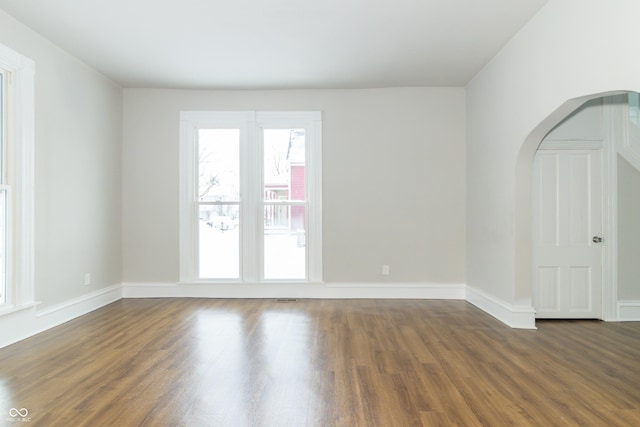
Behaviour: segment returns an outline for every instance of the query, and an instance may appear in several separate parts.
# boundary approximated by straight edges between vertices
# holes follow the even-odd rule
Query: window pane
[[[266,205],[264,212],[264,279],[306,279],[306,243],[305,220],[305,206],[277,205]]]
[[[240,277],[239,222],[239,205],[201,205],[199,212],[199,277],[214,279],[236,279]]]
[[[240,192],[239,154],[240,142],[239,144],[240,133],[239,129],[200,129],[199,134],[199,191],[198,195],[200,201],[238,201]]]
[[[305,129],[266,129],[264,133],[264,194],[265,200],[305,200]]]

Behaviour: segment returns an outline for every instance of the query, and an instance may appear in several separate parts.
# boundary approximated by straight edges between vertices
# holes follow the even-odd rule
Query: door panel
[[[602,244],[592,242],[593,236],[602,236],[602,199],[601,156],[600,150],[539,150],[534,163],[533,205],[534,239],[534,303],[537,318],[602,318]]]
[[[547,311],[560,311],[559,300],[559,269],[555,267],[540,267],[538,270],[538,279],[536,283],[538,284],[538,303],[536,306],[538,310]]]
[[[570,270],[571,296],[571,301],[570,308],[571,312],[576,312],[591,311],[592,307],[591,300],[591,296],[592,292],[591,287],[591,274],[592,276],[591,268],[587,267],[571,267]]]

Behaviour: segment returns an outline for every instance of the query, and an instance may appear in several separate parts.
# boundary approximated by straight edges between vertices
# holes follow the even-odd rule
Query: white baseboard
[[[442,299],[465,300],[513,328],[535,329],[535,312],[533,307],[518,307],[498,300],[476,289],[460,284],[368,284],[324,283],[309,284],[305,283],[236,284],[172,283],[123,283],[99,290],[51,307],[39,309],[37,304],[0,313],[0,348],[14,343],[88,313],[122,298],[291,298],[332,299]],[[618,305],[620,320],[640,320],[640,301],[621,301]]]
[[[123,298],[185,297],[190,298],[299,298],[322,299],[465,299],[465,284],[386,284],[292,283],[231,284],[191,283],[123,283]]]
[[[530,306],[514,306],[503,301],[497,299],[477,289],[466,286],[466,300],[470,303],[509,326],[518,329],[536,329],[535,322],[535,309]]]
[[[73,299],[57,305],[39,310],[37,303],[21,309],[14,310],[9,313],[0,316],[0,348],[1,348],[34,335],[88,313],[122,298],[122,285],[118,284]]]
[[[345,299],[441,299],[466,300],[509,326],[513,328],[535,329],[535,310],[531,307],[516,307],[498,300],[478,290],[473,289],[463,284],[355,284],[333,283],[324,284],[290,283],[237,284],[185,283],[123,283],[123,298],[185,297],[190,298],[290,298]]]
[[[617,302],[618,312],[618,321],[640,321],[640,300],[623,300]]]

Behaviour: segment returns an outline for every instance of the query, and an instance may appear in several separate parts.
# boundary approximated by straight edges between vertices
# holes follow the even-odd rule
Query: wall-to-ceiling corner
[[[0,43],[34,61],[35,68],[35,298],[39,305],[0,317],[0,347],[69,319],[121,297],[122,254],[121,217],[122,88],[14,19],[0,10]],[[90,273],[90,284],[85,286],[85,276]]]
[[[488,297],[476,303],[499,318],[505,317],[487,301],[492,298],[505,312],[529,309],[529,325],[535,321],[531,303],[531,165],[536,148],[545,133],[588,98],[621,90],[637,90],[640,71],[640,58],[633,54],[636,39],[630,35],[635,27],[635,18],[640,12],[640,3],[632,0],[616,0],[606,3],[595,0],[551,0],[540,11],[467,86],[467,285]]]

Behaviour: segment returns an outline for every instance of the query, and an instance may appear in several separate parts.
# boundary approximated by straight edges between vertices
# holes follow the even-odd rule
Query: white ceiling
[[[157,0],[0,0],[0,8],[125,87],[210,88],[345,88],[419,86],[464,86],[548,0]]]

